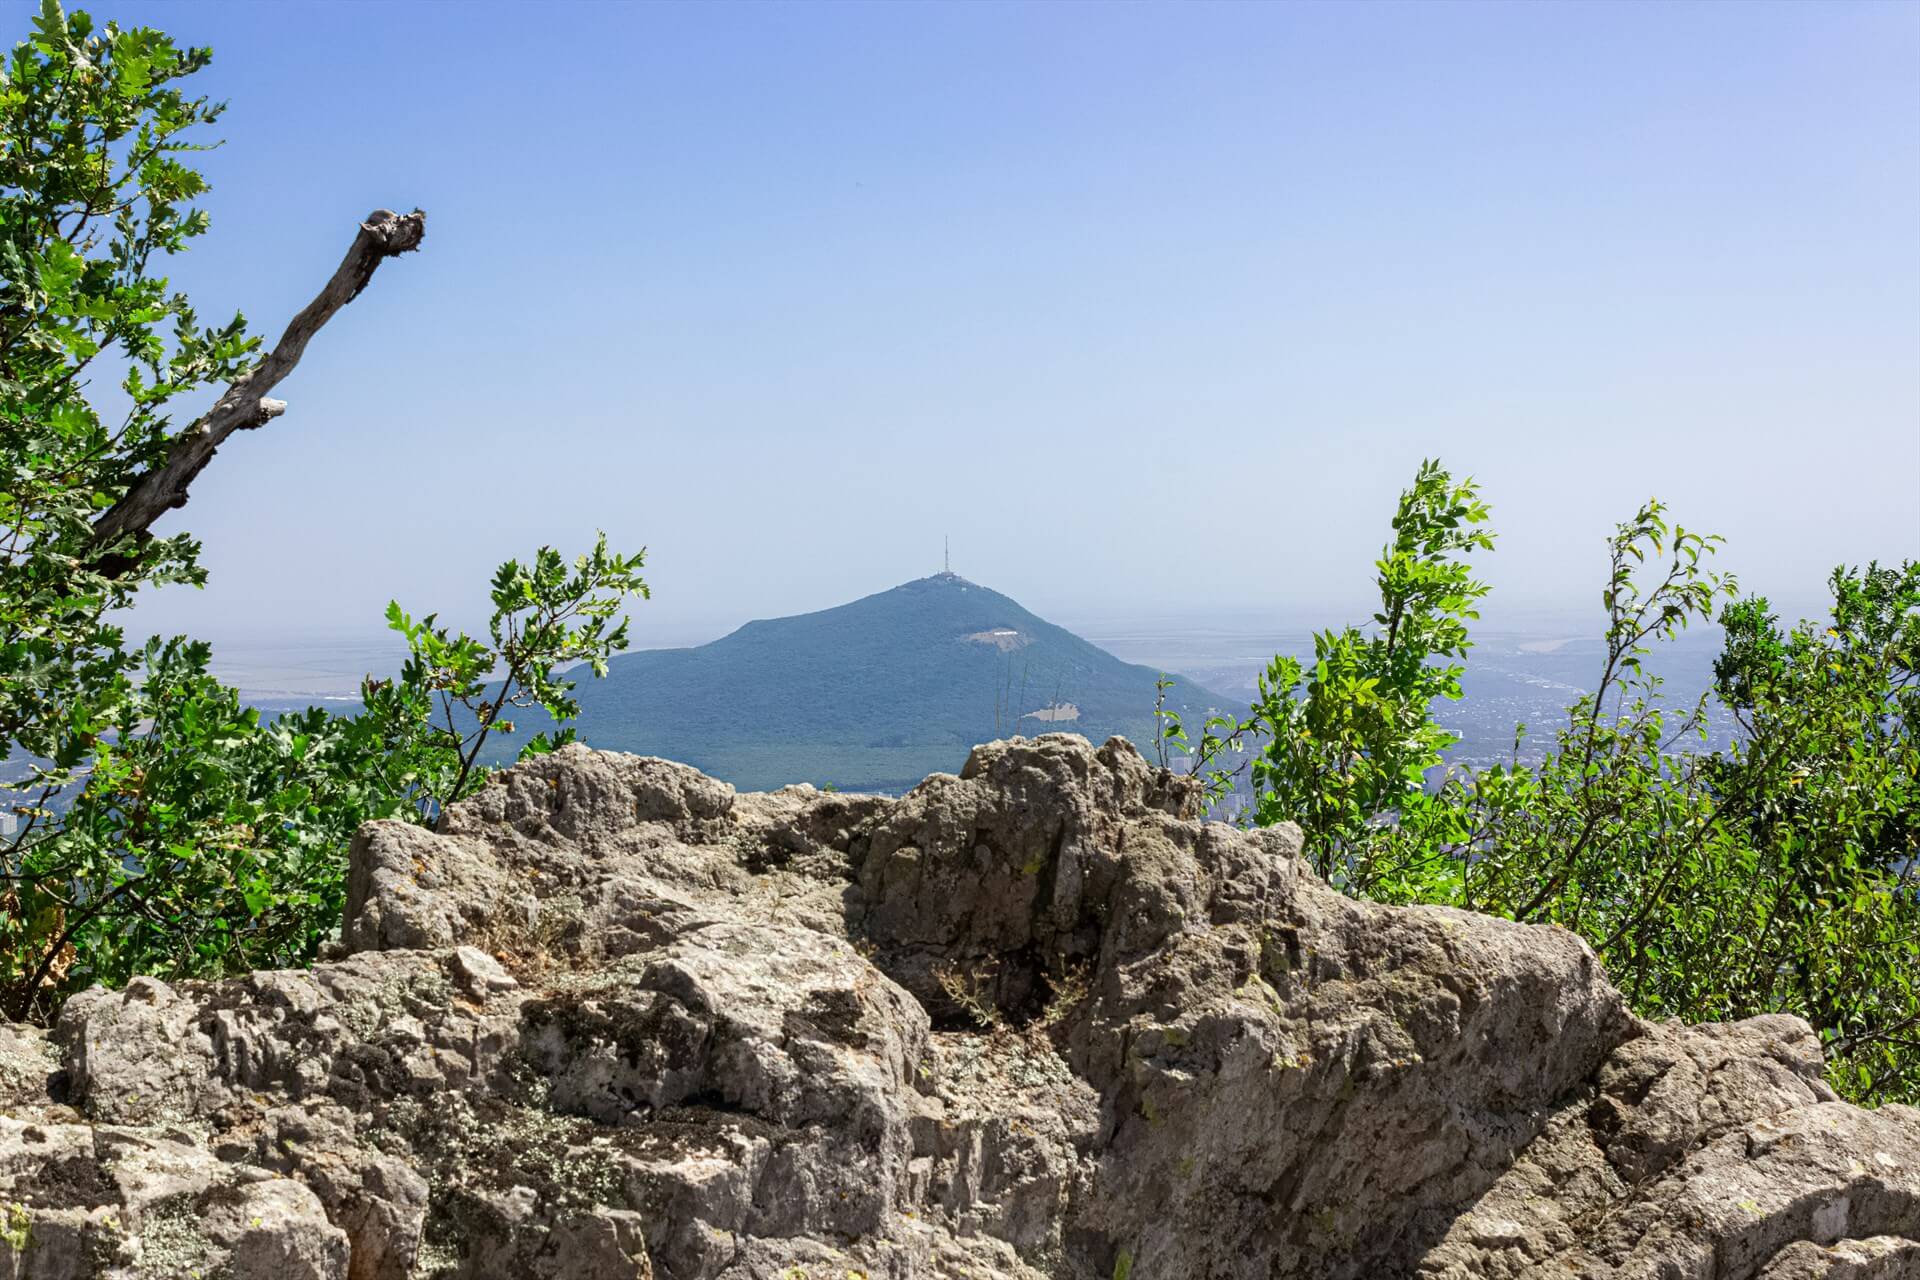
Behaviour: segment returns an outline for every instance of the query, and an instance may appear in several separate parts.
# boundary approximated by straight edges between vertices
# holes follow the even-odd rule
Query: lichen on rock
[[[899,800],[792,789],[749,796],[678,764],[571,747],[506,770],[429,832],[398,822],[369,823],[351,849],[350,901],[337,956],[310,969],[76,995],[51,1033],[0,1025],[0,1277],[663,1280],[1405,1277],[1920,1277],[1920,1111],[1845,1105],[1821,1081],[1818,1043],[1796,1018],[1692,1028],[1636,1020],[1575,935],[1448,910],[1354,903],[1310,874],[1290,828],[1251,833],[1192,820],[1193,793],[1125,744],[1050,735],[978,747],[959,776],[936,775]]]

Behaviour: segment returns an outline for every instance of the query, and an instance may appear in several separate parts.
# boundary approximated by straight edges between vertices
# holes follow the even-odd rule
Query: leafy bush
[[[1456,485],[1435,461],[1423,463],[1412,487],[1402,494],[1391,525],[1393,539],[1375,564],[1381,603],[1370,636],[1353,627],[1319,633],[1314,637],[1315,661],[1310,671],[1294,658],[1278,655],[1260,679],[1251,719],[1264,747],[1252,762],[1256,821],[1264,825],[1287,819],[1300,823],[1315,870],[1365,891],[1374,876],[1366,851],[1376,816],[1411,804],[1455,737],[1434,722],[1428,710],[1435,697],[1458,700],[1473,606],[1488,590],[1469,574],[1464,556],[1492,546],[1493,535],[1481,528],[1489,514],[1471,480]]]
[[[187,136],[221,112],[177,87],[210,58],[151,30],[100,26],[47,0],[0,82],[0,761],[0,794],[16,796],[17,830],[0,840],[0,999],[13,1017],[46,1015],[66,989],[140,974],[207,975],[307,961],[341,919],[347,840],[364,819],[400,816],[425,823],[482,781],[481,750],[515,707],[540,706],[558,723],[578,711],[557,668],[583,661],[598,675],[627,638],[621,603],[644,588],[641,557],[609,554],[604,538],[570,567],[550,548],[495,574],[489,644],[389,610],[412,655],[397,679],[367,681],[362,714],[342,718],[314,708],[266,723],[209,673],[209,646],[180,637],[133,647],[113,619],[144,587],[204,581],[192,537],[150,533],[152,515],[179,503],[222,432],[260,425],[285,407],[263,396],[296,362],[313,330],[363,287],[382,257],[413,247],[360,236],[339,273],[273,351],[264,353],[240,317],[210,328],[153,267],[208,229],[206,215],[187,206],[206,184],[180,157],[204,146]],[[86,394],[88,374],[118,369],[121,411],[111,416]],[[184,396],[224,387],[212,411],[183,427],[172,416]]]
[[[571,683],[555,674],[564,665],[585,663],[596,678],[605,674],[607,657],[627,647],[628,620],[619,612],[628,596],[651,594],[639,574],[645,551],[624,557],[610,552],[602,534],[591,552],[569,566],[555,550],[542,547],[528,566],[509,560],[495,572],[491,594],[490,645],[436,626],[435,615],[416,622],[393,601],[387,612],[388,624],[408,641],[410,656],[397,680],[367,680],[362,688],[369,719],[388,730],[382,753],[426,822],[445,805],[470,793],[478,779],[475,768],[490,735],[515,731],[505,714],[516,708],[540,708],[555,724],[564,725],[580,712]],[[568,727],[531,738],[521,755],[543,754],[576,739],[575,731]]]
[[[1314,868],[1350,893],[1395,902],[1438,902],[1571,929],[1585,937],[1641,1013],[1710,1022],[1784,1010],[1807,1018],[1823,1039],[1834,1085],[1862,1101],[1920,1097],[1920,655],[1920,565],[1834,572],[1832,625],[1782,629],[1763,598],[1736,599],[1735,580],[1709,568],[1719,539],[1671,525],[1661,504],[1651,501],[1609,539],[1605,652],[1593,692],[1577,699],[1541,763],[1447,769],[1440,758],[1452,738],[1431,719],[1432,699],[1457,697],[1472,605],[1487,589],[1469,575],[1463,557],[1491,544],[1475,489],[1428,462],[1400,502],[1377,573],[1382,605],[1369,635],[1350,628],[1316,636],[1314,669],[1276,657],[1246,719],[1210,722],[1196,747],[1169,714],[1164,732],[1222,792],[1236,776],[1222,763],[1251,752],[1254,822],[1298,821]],[[1674,708],[1643,661],[1690,623],[1713,620],[1721,599],[1725,650],[1716,665],[1716,694],[1741,727],[1730,748],[1704,751],[1710,695]]]

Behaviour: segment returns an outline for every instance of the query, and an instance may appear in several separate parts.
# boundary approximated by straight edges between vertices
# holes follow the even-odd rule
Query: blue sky
[[[640,615],[639,642],[708,636],[747,618],[819,608],[935,570],[948,533],[956,569],[1056,618],[1263,613],[1329,623],[1359,613],[1394,495],[1428,454],[1480,477],[1495,508],[1494,613],[1561,609],[1597,599],[1609,527],[1657,493],[1683,522],[1727,535],[1723,563],[1756,589],[1811,604],[1833,563],[1920,554],[1920,4],[770,5],[180,3],[99,5],[94,12],[216,48],[203,89],[231,106],[208,164],[214,230],[174,273],[208,315],[239,307],[269,336],[312,294],[371,207],[425,207],[430,236],[322,333],[283,395],[287,417],[226,447],[181,517],[206,543],[211,587],[160,594],[138,616],[152,628],[316,634],[375,630],[386,599],[471,617],[493,563],[545,541],[577,549],[599,528],[650,553],[656,598]]]

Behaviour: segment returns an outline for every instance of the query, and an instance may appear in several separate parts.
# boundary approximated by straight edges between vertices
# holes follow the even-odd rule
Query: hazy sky
[[[1920,4],[609,5],[107,4],[94,10],[216,48],[203,90],[231,104],[209,169],[214,230],[174,271],[208,317],[238,307],[272,337],[332,269],[366,210],[422,206],[431,218],[424,252],[396,262],[317,339],[283,396],[286,418],[223,449],[182,517],[206,542],[210,589],[162,593],[138,621],[211,633],[369,631],[388,597],[468,617],[496,560],[546,541],[575,550],[603,526],[621,546],[648,545],[656,594],[635,635],[644,644],[837,603],[938,569],[946,533],[957,570],[1058,619],[1204,611],[1319,616],[1358,612],[1395,493],[1428,454],[1482,479],[1502,541],[1486,566],[1507,609],[1585,605],[1599,593],[1604,534],[1649,494],[1730,541],[1722,562],[1774,595],[1813,598],[1833,562],[1920,555]]]

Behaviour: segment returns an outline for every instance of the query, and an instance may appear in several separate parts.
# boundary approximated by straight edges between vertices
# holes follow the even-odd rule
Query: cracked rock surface
[[[433,831],[372,822],[353,844],[348,913],[334,957],[310,970],[78,994],[50,1033],[0,1024],[0,1276],[313,1280],[909,1280],[1146,1280],[1386,1277],[1761,1280],[1920,1277],[1920,1110],[1845,1105],[1821,1081],[1818,1042],[1797,1018],[1689,1028],[1634,1019],[1578,937],[1451,910],[1356,904],[1313,877],[1289,828],[1250,833],[1187,819],[1194,797],[1125,744],[1054,735],[978,747],[960,776],[936,775],[899,800],[790,789],[750,796],[671,762],[570,747],[499,774]]]

